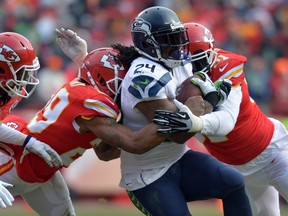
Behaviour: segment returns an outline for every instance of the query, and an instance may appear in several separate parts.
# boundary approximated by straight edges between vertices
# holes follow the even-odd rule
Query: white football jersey
[[[164,99],[168,98],[174,100],[177,87],[179,85],[179,81],[173,77],[169,71],[161,65],[148,59],[140,57],[134,60],[125,77],[122,83],[121,98],[121,110],[123,114],[123,124],[134,130],[138,130],[148,124],[146,117],[134,107],[140,102],[145,101]],[[121,155],[121,169],[122,177],[120,186],[130,190],[135,190],[143,187],[159,178],[168,170],[171,165],[181,158],[188,148],[184,143],[183,145],[168,141],[170,142],[164,142],[144,154],[132,154],[122,150]]]

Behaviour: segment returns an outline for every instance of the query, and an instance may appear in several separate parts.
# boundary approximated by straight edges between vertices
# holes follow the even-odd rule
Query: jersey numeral
[[[69,93],[68,92],[65,88],[63,88],[55,95],[54,95],[44,108],[43,112],[43,116],[42,120],[38,120],[39,118],[39,113],[35,116],[28,126],[28,128],[31,132],[36,133],[40,133],[52,124],[55,123],[61,114],[68,105],[69,104],[68,97]]]
[[[137,65],[136,66],[136,70],[135,68],[134,74],[143,72],[141,71],[141,67],[142,69],[144,67],[151,70],[152,73],[154,73],[156,66],[157,65],[143,64],[139,64]]]

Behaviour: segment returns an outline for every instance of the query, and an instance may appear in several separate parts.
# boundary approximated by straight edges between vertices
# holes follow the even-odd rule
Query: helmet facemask
[[[151,34],[146,35],[146,43],[142,43],[142,47],[144,47],[144,49],[141,49],[136,46],[137,51],[141,54],[147,57],[152,60],[163,63],[169,68],[173,68],[179,66],[184,58],[188,56],[189,50],[189,42],[187,32],[183,29],[179,29],[168,33],[164,32],[158,33],[158,32]],[[145,53],[143,50],[145,49]]]
[[[40,64],[39,63],[38,58],[34,58],[33,65],[25,65],[21,66],[18,70],[15,71],[12,64],[9,62],[7,62],[9,68],[13,76],[13,78],[6,81],[1,81],[0,83],[0,87],[9,94],[7,95],[13,98],[20,96],[20,97],[27,98],[33,93],[36,87],[39,83],[39,79],[35,78],[37,77],[37,73],[40,68]]]
[[[190,55],[190,57],[193,67],[193,72],[202,72],[207,73],[214,64],[216,60],[217,53],[211,48],[212,49],[204,50],[196,50],[193,55]]]
[[[114,78],[109,80],[109,81],[106,82],[107,87],[109,90],[114,96],[114,101],[116,101],[118,96],[119,94],[120,96],[121,86],[122,88],[122,83],[123,79],[118,76],[118,68],[119,66],[117,65],[112,66],[114,67]]]

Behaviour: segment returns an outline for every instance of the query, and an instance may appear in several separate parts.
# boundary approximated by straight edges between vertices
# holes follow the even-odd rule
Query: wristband
[[[24,144],[23,142],[23,147],[27,147],[26,146],[32,137],[28,135],[27,136],[25,139]]]

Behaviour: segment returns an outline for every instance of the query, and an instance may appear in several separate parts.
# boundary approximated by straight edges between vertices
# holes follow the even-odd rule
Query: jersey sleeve
[[[174,98],[175,96],[176,88],[177,84],[176,84],[174,79],[169,71],[159,64],[149,60],[141,58],[145,63],[143,63],[139,60],[135,60],[131,66],[122,84],[122,88],[126,88],[129,94],[130,102],[134,105],[142,101],[158,100],[159,99]]]
[[[126,89],[125,94],[121,96],[125,98],[134,106],[140,102],[145,101],[164,99],[169,98],[174,99],[177,85],[175,79],[169,71],[159,64],[144,58],[135,59],[124,79],[122,83],[122,89]]]
[[[89,86],[87,89],[87,87],[83,88],[78,88],[71,94],[69,95],[73,96],[73,110],[77,110],[75,116],[80,116],[83,118],[88,120],[93,118],[94,117],[107,117],[112,118],[116,120],[119,114],[119,109],[117,105],[111,97],[110,97],[106,94],[94,89],[94,88]]]

